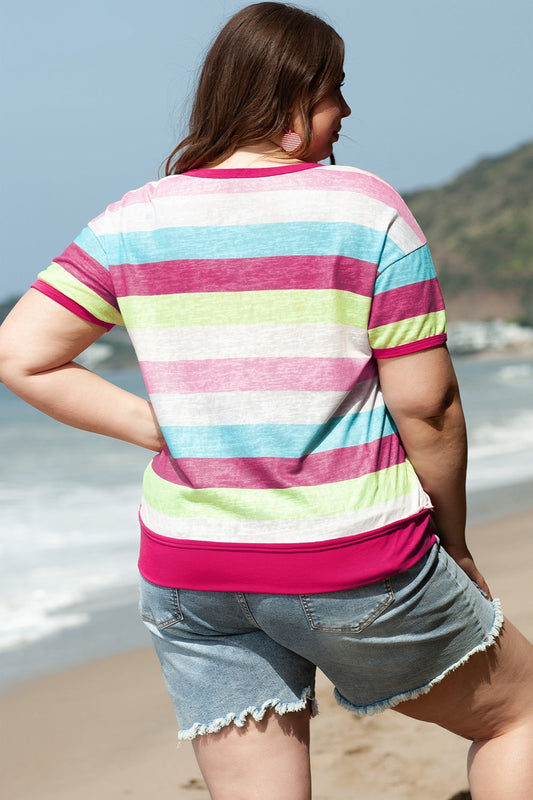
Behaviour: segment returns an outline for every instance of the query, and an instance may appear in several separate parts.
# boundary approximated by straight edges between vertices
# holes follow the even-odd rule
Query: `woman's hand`
[[[459,549],[450,546],[442,545],[447,553],[488,598],[492,600],[492,595],[489,587],[485,579],[476,566],[473,558],[467,547]]]
[[[59,421],[71,426],[130,442],[157,452],[163,448],[164,440],[151,405],[148,401],[118,387],[72,361],[77,356],[106,331],[102,326],[86,321],[36,290],[31,289],[17,304],[0,327],[0,379],[16,394],[30,404]]]

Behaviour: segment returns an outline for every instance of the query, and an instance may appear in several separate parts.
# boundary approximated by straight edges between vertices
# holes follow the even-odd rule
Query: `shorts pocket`
[[[318,594],[300,595],[300,600],[306,617],[311,629],[324,632],[353,633],[361,632],[372,624],[390,605],[394,600],[394,593],[389,579],[371,584],[347,590]]]
[[[161,630],[183,620],[183,614],[180,607],[179,598],[179,589],[163,587],[151,583],[141,576],[140,581],[140,592],[139,609],[142,620],[150,625],[154,625]]]

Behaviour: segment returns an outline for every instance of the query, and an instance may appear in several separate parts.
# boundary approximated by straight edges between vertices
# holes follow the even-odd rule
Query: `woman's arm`
[[[0,379],[16,394],[30,404],[59,421],[74,427],[101,434],[136,444],[158,452],[165,444],[150,402],[118,387],[72,361],[77,356],[104,333],[102,326],[84,320],[36,290],[30,289],[15,306],[0,328]]]
[[[434,507],[434,521],[443,547],[475,582],[489,595],[489,590],[484,579],[477,569],[467,546],[465,536],[466,514],[466,494],[465,487],[467,454],[466,431],[457,382],[449,354],[444,345],[394,358],[378,360],[378,370],[385,403],[397,426],[405,451]]]

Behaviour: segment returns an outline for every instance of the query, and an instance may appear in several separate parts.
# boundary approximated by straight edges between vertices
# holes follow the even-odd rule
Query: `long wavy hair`
[[[208,52],[201,72],[189,122],[189,133],[172,152],[165,163],[165,175],[178,174],[190,169],[216,165],[232,154],[237,148],[267,140],[278,140],[290,127],[292,113],[300,113],[304,128],[301,145],[289,154],[292,159],[304,157],[311,143],[311,111],[318,101],[338,88],[343,79],[344,42],[334,29],[317,16],[296,7],[276,2],[261,2],[246,7],[234,15],[219,33]]]

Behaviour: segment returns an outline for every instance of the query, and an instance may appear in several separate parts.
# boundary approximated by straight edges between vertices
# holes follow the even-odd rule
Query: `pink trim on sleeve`
[[[114,325],[98,319],[80,305],[55,288],[40,279],[39,279],[32,284],[31,288],[35,289],[47,296],[81,318],[98,325],[109,331]]]
[[[390,358],[405,355],[438,346],[445,343],[447,339],[447,333],[441,333],[418,341],[384,349],[374,349],[373,354],[377,359],[384,358]]]

